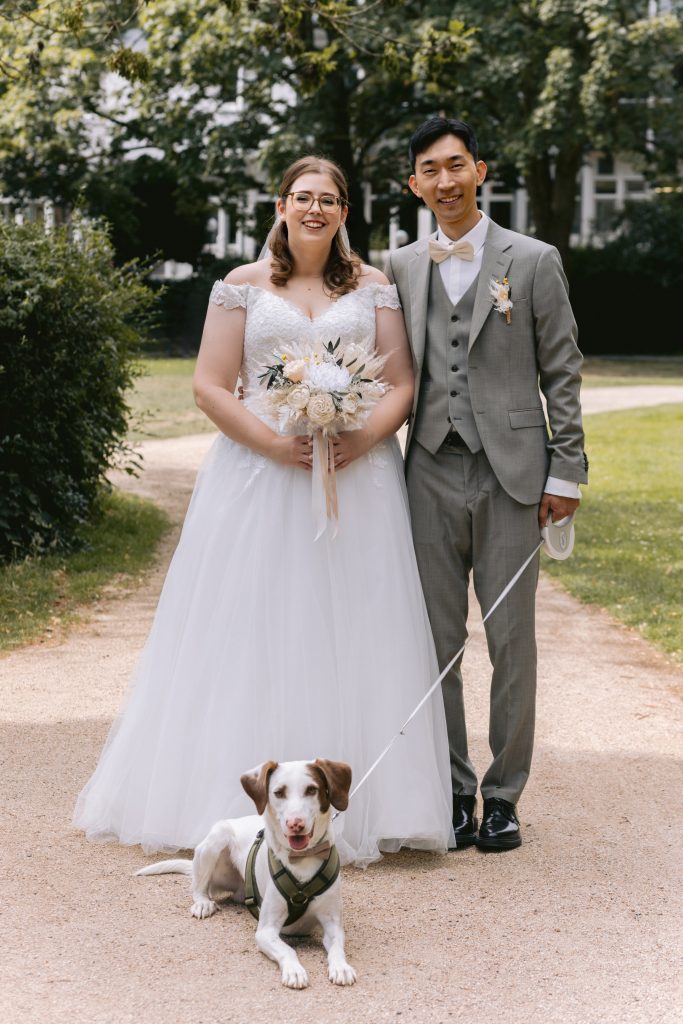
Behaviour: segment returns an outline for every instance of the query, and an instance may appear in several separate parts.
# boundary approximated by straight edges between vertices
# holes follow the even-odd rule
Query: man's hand
[[[570,515],[576,511],[580,503],[579,499],[565,497],[544,492],[539,508],[538,520],[540,528],[543,529],[547,524],[549,514],[552,514],[552,521],[556,522]]]

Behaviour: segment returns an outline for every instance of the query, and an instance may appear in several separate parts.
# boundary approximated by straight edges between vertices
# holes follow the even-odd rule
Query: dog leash
[[[470,640],[481,630],[488,619],[511,591],[532,561],[544,543],[543,538],[510,580],[481,621],[466,638],[462,646],[446,666],[397,732],[392,738],[360,780],[351,791],[349,795],[349,800],[353,797],[381,762],[393,746],[397,739],[404,734],[407,727],[413,719],[434,693],[454,664],[463,653]],[[341,812],[337,811],[333,816],[333,820]]]

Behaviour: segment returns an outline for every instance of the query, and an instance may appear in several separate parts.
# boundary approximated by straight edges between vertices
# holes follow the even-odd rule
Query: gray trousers
[[[540,540],[536,505],[522,505],[512,499],[499,484],[483,451],[473,454],[468,449],[443,445],[434,456],[414,440],[408,454],[406,473],[416,556],[441,670],[465,642],[469,577],[472,570],[476,595],[484,615]],[[536,682],[535,601],[539,560],[538,555],[485,625],[488,649],[493,669],[490,698],[489,743],[493,759],[480,784],[483,798],[500,797],[516,804],[528,778],[533,750]],[[478,781],[468,751],[460,658],[442,682],[448,732],[454,794],[475,795]]]

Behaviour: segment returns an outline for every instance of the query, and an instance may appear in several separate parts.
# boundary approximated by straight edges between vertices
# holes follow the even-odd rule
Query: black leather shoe
[[[476,806],[476,795],[457,795],[453,794],[453,816],[452,820],[457,849],[469,846],[475,842],[478,825],[478,821],[475,816]]]
[[[475,841],[479,849],[486,850],[506,850],[515,848],[520,846],[522,842],[520,827],[514,804],[501,798],[489,798],[483,800],[483,812],[482,823]]]

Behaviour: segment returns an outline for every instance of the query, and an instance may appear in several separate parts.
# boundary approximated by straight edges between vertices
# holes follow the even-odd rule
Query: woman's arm
[[[245,407],[234,395],[242,359],[246,311],[242,308],[229,309],[210,302],[193,379],[193,391],[196,404],[226,436],[277,462],[311,469],[311,440],[305,436],[283,436],[278,434]]]
[[[341,432],[334,441],[335,468],[342,469],[387,437],[395,433],[406,420],[412,409],[414,392],[414,379],[411,355],[402,310],[385,307],[376,308],[376,347],[378,354],[388,357],[381,376],[392,388],[378,401],[362,429]],[[384,285],[388,283],[386,277],[378,271],[372,271],[372,280]]]

